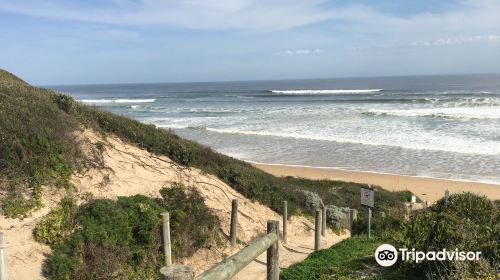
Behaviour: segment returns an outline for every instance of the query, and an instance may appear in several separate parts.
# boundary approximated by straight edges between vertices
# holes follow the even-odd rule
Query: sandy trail
[[[276,176],[292,176],[313,179],[324,179],[337,180],[349,182],[362,183],[377,185],[390,191],[394,191],[409,190],[418,196],[424,201],[428,201],[432,203],[443,197],[446,190],[449,190],[451,194],[458,193],[466,191],[484,195],[493,200],[500,199],[500,185],[482,183],[457,181],[433,178],[408,176],[379,173],[351,171],[329,168],[302,167],[282,165],[254,164],[257,167]]]
[[[281,216],[267,207],[257,202],[252,202],[214,176],[205,173],[199,170],[180,166],[166,157],[153,155],[142,149],[126,143],[115,137],[104,138],[86,129],[80,136],[84,150],[91,151],[99,143],[103,143],[102,164],[106,167],[91,169],[81,175],[75,174],[72,179],[79,195],[91,193],[97,198],[112,198],[140,194],[157,197],[161,188],[175,183],[179,183],[196,188],[203,197],[206,205],[217,215],[224,235],[229,236],[231,204],[232,199],[239,199],[238,237],[245,245],[266,232],[267,219],[282,221]],[[9,280],[44,279],[42,275],[42,264],[50,250],[48,247],[33,240],[32,231],[37,223],[60,199],[62,194],[56,191],[52,192],[45,190],[43,197],[45,207],[22,221],[0,217],[0,230],[6,233]],[[280,267],[286,267],[293,263],[303,260],[312,250],[314,243],[313,223],[304,217],[293,217],[289,220],[288,233],[289,243],[288,248],[280,248],[281,258]],[[243,244],[232,247],[226,238],[222,247],[198,250],[192,257],[175,261],[192,266],[196,274],[200,273],[241,249]],[[240,273],[235,279],[265,279],[265,253]],[[328,247],[349,236],[348,233],[338,236],[329,229],[322,241],[322,248]]]

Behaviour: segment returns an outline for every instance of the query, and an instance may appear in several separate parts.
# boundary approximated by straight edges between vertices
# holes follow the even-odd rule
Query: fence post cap
[[[168,280],[192,280],[193,278],[193,272],[192,268],[181,264],[174,264],[169,266],[165,266],[160,269],[161,279]]]

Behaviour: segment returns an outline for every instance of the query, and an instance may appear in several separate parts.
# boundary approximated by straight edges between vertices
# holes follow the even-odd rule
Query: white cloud
[[[318,22],[332,17],[332,12],[321,8],[326,0],[303,1],[299,0],[276,0],[272,1],[256,0],[185,0],[181,1],[131,0],[102,1],[102,5],[97,5],[94,1],[94,6],[80,4],[76,6],[73,2],[58,0],[51,0],[41,1],[35,0],[13,1],[1,1],[0,10],[15,13],[47,18],[122,25],[170,25],[194,29],[215,30],[250,29],[277,30],[286,29]]]
[[[323,50],[319,49],[297,49],[295,50],[287,50],[279,53],[277,54],[292,56],[301,55],[305,55],[318,54],[323,52]]]
[[[355,47],[351,49],[355,50],[376,49],[393,49],[416,48],[426,48],[437,47],[452,46],[472,44],[493,44],[500,43],[500,35],[476,35],[474,36],[448,37],[426,40],[419,40],[399,43],[391,44],[382,44],[360,47]]]
[[[271,1],[261,0],[113,0],[74,1],[56,0],[0,0],[0,11],[61,20],[69,20],[116,25],[158,25],[203,30],[251,30],[268,31],[285,30],[326,21],[330,21],[330,26],[336,26],[331,36],[348,33],[353,35],[376,34],[386,37],[399,37],[414,36],[409,41],[427,40],[428,38],[451,37],[451,33],[478,34],[500,29],[500,0],[465,0],[443,12],[423,13],[406,16],[399,16],[383,13],[365,5],[352,5],[341,8],[332,8],[328,0],[275,0]],[[342,21],[341,25],[336,25],[336,21]]]

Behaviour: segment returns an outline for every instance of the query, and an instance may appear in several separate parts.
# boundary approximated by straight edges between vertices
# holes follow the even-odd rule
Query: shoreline
[[[332,168],[299,166],[276,164],[269,164],[250,162],[249,163],[264,171],[276,176],[290,176],[311,179],[325,179],[376,185],[390,191],[398,191],[409,190],[423,200],[432,203],[436,201],[444,196],[444,192],[448,189],[451,194],[467,191],[487,196],[490,199],[495,200],[500,199],[500,184],[484,183],[435,178],[382,173],[363,171],[354,171]]]

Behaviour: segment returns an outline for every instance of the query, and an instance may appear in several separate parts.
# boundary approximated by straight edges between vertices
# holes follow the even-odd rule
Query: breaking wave
[[[315,90],[309,89],[307,90],[271,90],[271,92],[275,94],[288,95],[305,95],[322,94],[326,95],[331,94],[359,94],[370,93],[379,92],[383,90],[381,89],[337,89],[319,90]]]
[[[86,103],[106,104],[111,103],[152,103],[156,101],[156,99],[81,99],[83,100],[78,100],[79,102]]]

